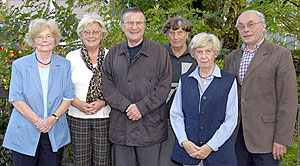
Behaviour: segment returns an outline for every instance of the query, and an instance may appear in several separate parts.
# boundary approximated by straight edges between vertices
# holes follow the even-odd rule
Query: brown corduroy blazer
[[[243,134],[246,146],[249,152],[254,153],[268,153],[272,152],[272,148],[273,142],[289,146],[292,146],[292,142],[294,125],[296,119],[298,99],[297,90],[297,83],[295,70],[292,59],[291,52],[287,49],[278,45],[269,42],[265,40],[259,48],[253,58],[247,70],[242,85],[239,78],[240,59],[241,59],[243,53],[241,49],[236,50],[225,58],[224,71],[230,72],[237,75],[239,103],[239,115],[238,124],[235,133],[236,137],[238,128],[242,119]]]

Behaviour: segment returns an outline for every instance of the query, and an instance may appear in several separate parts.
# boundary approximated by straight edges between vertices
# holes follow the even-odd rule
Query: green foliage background
[[[299,9],[300,0],[252,0],[250,3],[245,0],[109,0],[66,0],[67,7],[61,6],[54,2],[53,3],[55,10],[50,11],[50,0],[47,2],[42,2],[38,0],[23,0],[24,4],[19,7],[13,6],[9,8],[4,4],[0,4],[0,20],[1,24],[0,33],[0,85],[4,85],[8,90],[10,79],[11,65],[12,61],[18,58],[32,53],[33,49],[28,46],[24,43],[24,37],[28,30],[29,23],[32,19],[39,18],[55,19],[59,26],[62,34],[64,43],[56,46],[54,52],[59,55],[64,56],[71,50],[75,49],[81,46],[76,30],[79,21],[73,11],[75,7],[92,6],[85,12],[96,12],[103,17],[109,31],[109,33],[102,46],[109,48],[114,44],[124,41],[125,37],[120,28],[120,13],[129,7],[137,7],[144,11],[147,18],[147,23],[145,35],[148,39],[154,40],[164,44],[168,43],[167,38],[162,34],[161,29],[165,21],[170,17],[179,16],[183,17],[191,21],[194,27],[194,30],[191,37],[200,32],[209,32],[214,34],[220,38],[223,43],[223,48],[216,62],[221,68],[223,67],[224,57],[233,50],[240,47],[242,43],[238,36],[238,32],[235,27],[237,17],[244,11],[250,9],[254,9],[260,11],[265,14],[267,26],[267,39],[288,48],[295,48],[295,42],[300,40],[300,18]],[[0,100],[0,145],[2,143],[10,112],[10,105],[4,100]],[[283,159],[283,165],[288,166],[292,166],[296,165],[296,148],[291,146]],[[0,165],[12,165],[10,151],[0,146]],[[298,48],[292,51],[295,67],[297,71],[298,83],[300,83],[300,52]],[[70,145],[65,148],[63,162],[64,164],[72,162]],[[284,37],[293,36],[295,41],[289,42],[284,42],[277,36]],[[25,8],[27,12],[22,12]],[[300,87],[297,91],[300,92]]]

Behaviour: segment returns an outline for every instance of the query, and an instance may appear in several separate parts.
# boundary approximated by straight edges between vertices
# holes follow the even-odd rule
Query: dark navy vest
[[[198,87],[198,81],[193,77],[187,77],[191,72],[185,74],[181,76],[182,100],[182,109],[185,119],[185,131],[189,140],[196,144],[197,146],[201,146],[208,142],[212,137],[216,131],[225,120],[226,109],[228,97],[230,90],[235,78],[235,76],[227,72],[221,71],[221,77],[215,77],[206,90],[202,95],[200,111],[199,112],[200,93]],[[221,147],[220,146],[218,151],[212,151],[208,157],[204,161],[204,166],[236,166],[236,158],[234,150],[234,145],[233,134]],[[177,162],[188,165],[197,165],[201,160],[196,159],[190,157],[183,147],[182,148],[179,144],[177,140],[173,150],[172,159]]]

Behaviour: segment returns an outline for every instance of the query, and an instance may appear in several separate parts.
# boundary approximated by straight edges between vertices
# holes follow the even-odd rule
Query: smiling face
[[[123,17],[123,19],[120,25],[122,29],[122,30],[126,36],[128,41],[128,45],[131,47],[132,47],[136,46],[142,42],[146,24],[144,15],[140,12],[127,12]]]
[[[46,27],[43,31],[39,33],[35,36],[33,45],[36,49],[37,52],[43,53],[47,52],[51,52],[55,45],[55,41],[52,33],[51,32],[50,28]]]
[[[93,23],[91,23],[84,26],[81,36],[82,36],[82,40],[85,45],[87,48],[92,47],[99,47],[100,43],[102,39],[102,32],[100,30],[101,27],[100,27],[99,23],[95,22]]]
[[[238,28],[240,36],[242,40],[247,46],[248,47],[253,48],[262,40],[265,30],[266,24],[261,22],[261,19],[256,13],[252,12],[247,12],[241,15],[238,23],[238,27],[240,26],[245,27],[240,29]],[[249,27],[248,25],[253,25]]]

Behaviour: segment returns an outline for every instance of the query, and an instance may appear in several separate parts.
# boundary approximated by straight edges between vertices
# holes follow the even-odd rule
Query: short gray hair
[[[89,14],[85,14],[79,23],[77,29],[77,33],[80,38],[82,38],[82,32],[84,28],[84,26],[88,25],[89,24],[95,23],[99,23],[100,27],[100,31],[102,32],[102,38],[100,44],[106,36],[107,36],[108,32],[104,24],[103,20],[104,19],[97,14],[95,13],[90,14],[89,12]]]
[[[198,48],[203,48],[209,46],[211,46],[212,47],[215,54],[218,55],[222,48],[222,46],[221,42],[218,38],[218,37],[213,34],[209,34],[205,32],[201,32],[193,37],[190,43],[189,48],[190,52],[193,58],[194,56],[194,51]]]
[[[256,10],[248,10],[246,11],[245,11],[241,14],[240,15],[237,20],[236,24],[236,28],[237,27],[241,16],[246,13],[251,12],[255,13],[261,20],[259,20],[263,23],[265,23],[265,18],[264,14],[263,14],[260,12]]]
[[[48,20],[40,18],[37,19],[35,19],[30,22],[28,33],[26,33],[25,38],[25,43],[32,47],[33,47],[34,43],[34,39],[36,36],[47,28],[49,28],[51,33],[51,35],[53,35],[55,43],[56,46],[59,42],[61,38],[61,34],[59,29],[58,28],[57,23],[53,20]]]

